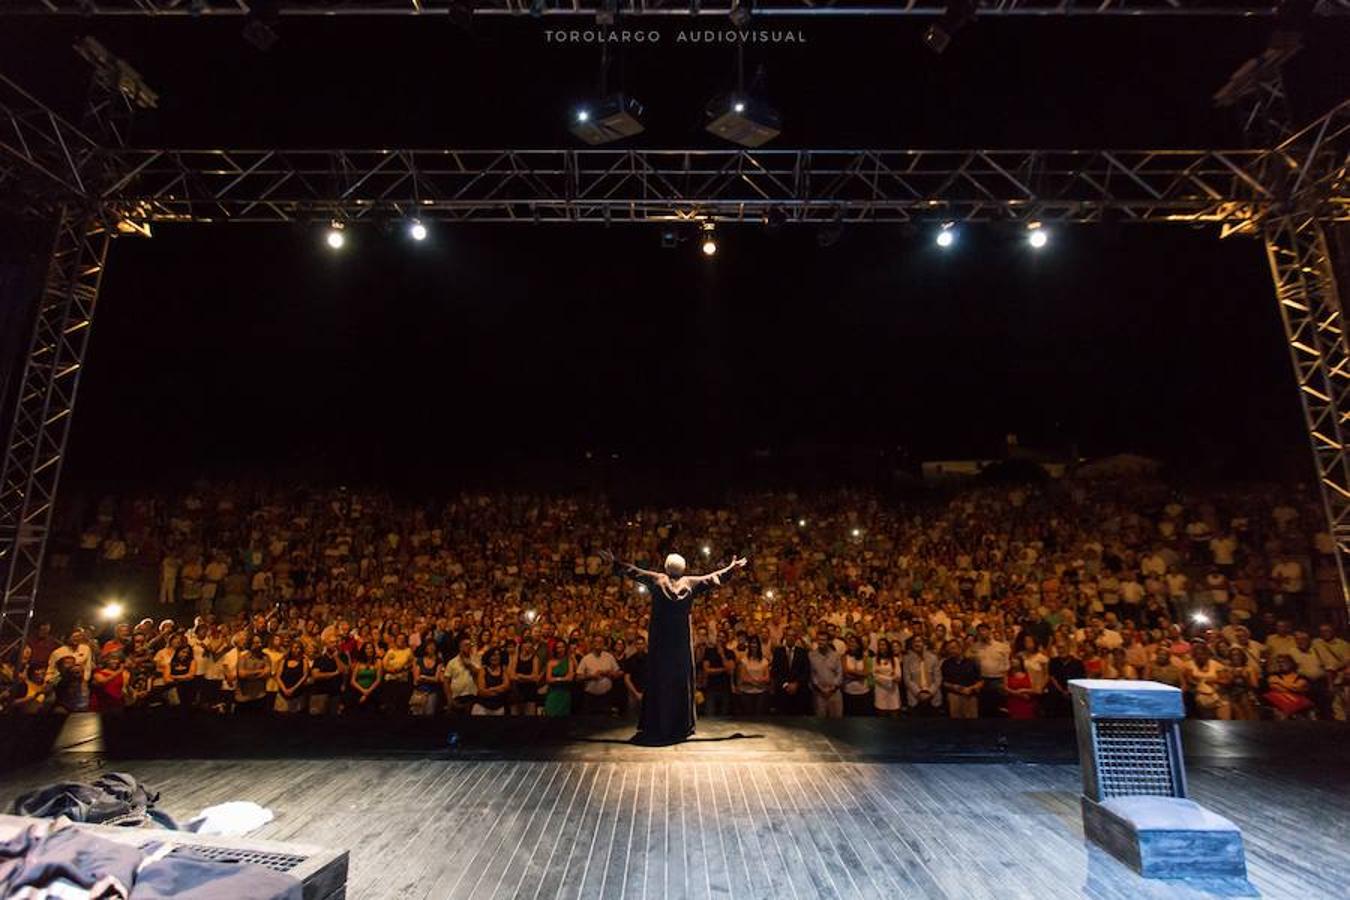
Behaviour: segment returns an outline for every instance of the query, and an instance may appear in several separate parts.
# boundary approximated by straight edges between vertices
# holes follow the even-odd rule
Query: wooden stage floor
[[[89,779],[101,768],[128,772],[162,792],[161,806],[181,820],[218,801],[251,799],[275,811],[277,819],[251,836],[346,848],[352,853],[348,896],[355,900],[472,898],[889,898],[1161,898],[1210,896],[1182,885],[1146,881],[1082,841],[1078,766],[1061,762],[878,762],[825,751],[824,726],[803,720],[794,724],[705,722],[708,734],[755,733],[757,739],[693,743],[674,748],[634,748],[606,741],[628,735],[618,723],[599,723],[562,752],[531,758],[393,752],[346,759],[332,744],[321,753],[268,758],[112,758],[79,742],[37,763],[0,775],[0,802],[7,806],[20,790],[61,779]],[[1350,881],[1350,799],[1345,765],[1300,765],[1298,759],[1244,758],[1191,760],[1192,797],[1238,823],[1244,831],[1250,880],[1264,898],[1345,898]],[[1330,725],[1342,748],[1348,732]]]

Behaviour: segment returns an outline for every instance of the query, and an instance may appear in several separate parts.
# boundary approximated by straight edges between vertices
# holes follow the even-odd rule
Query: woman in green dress
[[[544,706],[545,716],[556,717],[570,715],[572,704],[572,685],[574,678],[574,665],[565,643],[559,640],[550,641],[547,663],[545,667],[547,690]]]

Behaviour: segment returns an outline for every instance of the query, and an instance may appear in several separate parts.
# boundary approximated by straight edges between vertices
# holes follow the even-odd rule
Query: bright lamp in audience
[[[1204,626],[1211,624],[1211,619],[1209,615],[1203,612],[1194,612],[1191,617],[1193,623]]]
[[[115,600],[109,600],[103,605],[100,611],[100,617],[106,621],[116,621],[122,617],[124,610],[124,604]]]

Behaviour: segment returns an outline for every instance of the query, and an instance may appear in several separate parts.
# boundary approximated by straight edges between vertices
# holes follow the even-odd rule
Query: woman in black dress
[[[693,734],[695,728],[693,647],[691,638],[690,615],[693,599],[717,587],[736,569],[746,565],[745,558],[734,558],[728,566],[703,576],[685,576],[685,560],[677,554],[668,555],[663,572],[654,572],[615,560],[612,554],[606,551],[600,555],[620,574],[632,578],[645,587],[651,598],[648,640],[646,688],[642,699],[637,732],[632,741],[639,744],[658,746],[681,742]]]

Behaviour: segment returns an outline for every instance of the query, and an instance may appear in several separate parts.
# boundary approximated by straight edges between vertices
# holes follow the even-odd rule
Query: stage
[[[225,800],[253,800],[275,811],[276,820],[250,836],[349,849],[351,898],[841,897],[1066,898],[1200,897],[1204,892],[1143,879],[1083,842],[1078,803],[1080,785],[1069,723],[764,720],[705,720],[701,737],[752,737],[698,741],[671,748],[638,748],[622,742],[631,727],[615,721],[476,720],[466,723],[298,722],[292,734],[278,739],[276,720],[162,721],[100,734],[93,717],[75,717],[47,758],[0,775],[0,800],[7,806],[22,789],[62,779],[89,779],[101,768],[129,772],[162,793],[161,806],[180,819]],[[1347,792],[1350,729],[1339,723],[1189,723],[1185,729],[1192,797],[1239,824],[1245,833],[1250,880],[1265,898],[1343,897],[1350,878],[1350,796]],[[447,746],[450,728],[457,728],[457,748]]]

